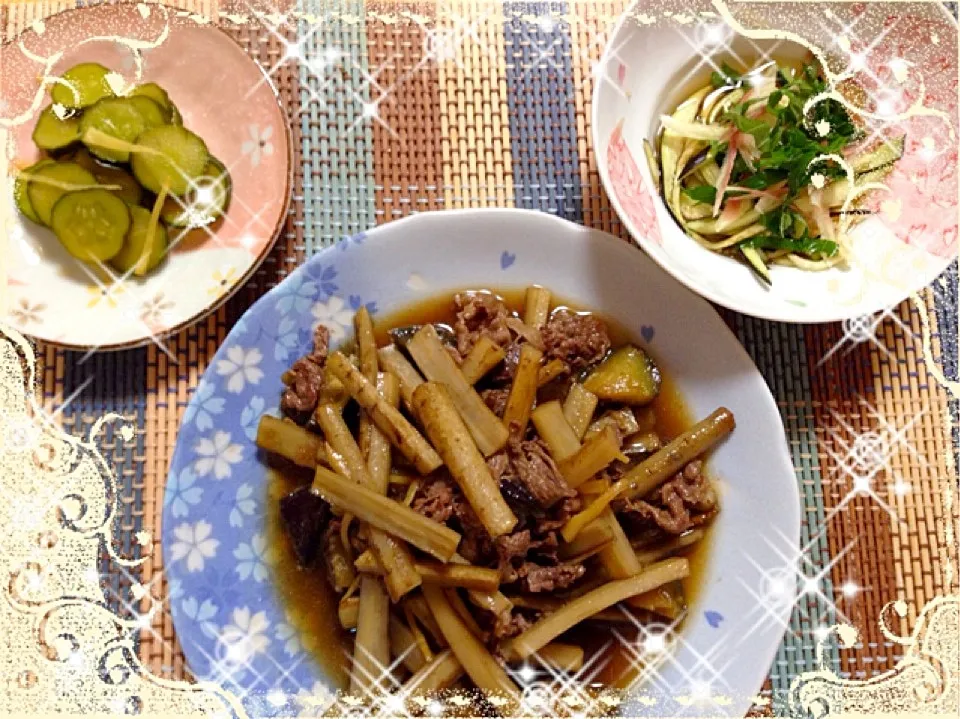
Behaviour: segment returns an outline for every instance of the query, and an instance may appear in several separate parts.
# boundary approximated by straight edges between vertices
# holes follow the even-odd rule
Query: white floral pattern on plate
[[[232,465],[241,461],[243,457],[242,446],[231,442],[231,434],[224,431],[217,431],[210,437],[205,437],[200,439],[195,448],[197,458],[193,466],[198,476],[205,477],[212,473],[214,479],[220,480],[230,477],[232,473]]]
[[[204,431],[212,428],[215,416],[222,413],[225,402],[225,398],[214,396],[215,386],[202,379],[194,393],[194,401],[189,404],[183,418],[184,423],[195,422],[198,430]]]
[[[326,302],[321,301],[314,304],[311,311],[315,320],[315,326],[324,326],[329,330],[331,341],[338,343],[343,340],[347,333],[347,329],[351,326],[354,312],[341,297],[332,296]]]
[[[274,149],[271,139],[273,135],[273,126],[260,127],[256,125],[249,125],[249,134],[250,138],[243,143],[241,150],[244,155],[248,156],[253,167],[259,167],[261,163],[261,159],[273,155]]]
[[[26,326],[32,324],[39,324],[43,322],[43,315],[47,307],[45,303],[41,302],[34,302],[22,296],[9,310],[9,314],[11,318],[22,326]]]
[[[205,559],[215,558],[220,541],[211,537],[212,525],[203,519],[194,524],[184,523],[177,526],[173,531],[173,535],[176,539],[171,548],[171,558],[174,563],[183,559],[188,572],[197,572],[203,570]]]
[[[271,640],[266,633],[271,623],[267,620],[264,610],[254,613],[247,607],[233,609],[230,623],[224,626],[219,633],[218,640],[224,651],[223,657],[227,663],[241,665],[248,663],[255,655],[265,651],[269,645]]]
[[[259,583],[264,581],[267,577],[267,565],[270,554],[266,544],[266,540],[263,534],[258,533],[253,536],[251,543],[241,542],[233,552],[234,557],[237,561],[235,570],[242,581],[250,578]]]
[[[257,348],[246,350],[239,346],[232,346],[227,352],[227,358],[217,362],[216,368],[219,375],[228,377],[227,390],[233,393],[239,393],[243,391],[247,383],[255,385],[262,379],[263,373],[259,366],[263,356]]]
[[[196,484],[197,476],[191,467],[184,467],[180,473],[169,478],[164,498],[164,506],[169,508],[174,518],[182,518],[188,516],[191,507],[200,503],[203,493],[203,487]]]

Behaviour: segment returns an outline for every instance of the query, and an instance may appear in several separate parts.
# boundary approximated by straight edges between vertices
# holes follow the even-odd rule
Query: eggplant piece
[[[675,620],[679,619],[687,610],[687,602],[681,581],[675,581],[651,591],[632,597],[626,601],[627,605],[635,609],[646,610],[665,618]]]
[[[627,437],[640,433],[640,427],[633,410],[627,407],[622,407],[617,409],[604,412],[599,418],[592,422],[585,434],[584,441],[590,440],[610,426],[616,429],[620,437]]]
[[[290,538],[298,563],[304,567],[310,566],[314,561],[320,548],[323,535],[331,516],[330,506],[322,497],[311,491],[310,486],[304,486],[281,498],[279,503],[281,519]]]
[[[631,345],[626,345],[612,353],[597,366],[584,381],[584,388],[595,394],[603,401],[610,401],[633,405],[646,405],[653,401],[659,393],[661,382],[660,372],[656,365],[642,349]]]
[[[405,350],[408,342],[424,326],[421,324],[398,327],[388,330],[388,335],[395,344]],[[438,323],[432,323],[443,343],[449,345],[456,347],[456,336],[452,328],[446,324]]]
[[[682,181],[695,172],[704,164],[711,159],[711,153],[710,146],[706,145],[688,159],[679,173],[678,180]]]
[[[518,526],[528,525],[531,520],[536,521],[544,516],[544,511],[529,491],[519,480],[511,478],[505,478],[500,480],[499,487],[502,495],[519,520]]]
[[[662,443],[658,435],[654,432],[648,432],[644,433],[639,433],[626,439],[622,451],[627,456],[633,458],[650,455],[657,451],[662,447]]]

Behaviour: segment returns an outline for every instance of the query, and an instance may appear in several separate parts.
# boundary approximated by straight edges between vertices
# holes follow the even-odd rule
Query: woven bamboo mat
[[[206,0],[175,3],[221,24],[262,66],[270,68],[291,121],[297,173],[290,215],[275,249],[245,288],[213,316],[167,340],[169,355],[155,348],[89,356],[42,346],[44,399],[69,431],[83,433],[104,411],[120,412],[138,427],[135,447],[108,436],[104,450],[122,482],[122,504],[117,535],[124,551],[136,553],[135,532],[148,529],[157,543],[165,479],[180,419],[214,351],[246,307],[311,254],[349,234],[419,211],[461,207],[519,206],[545,211],[626,237],[601,187],[589,134],[592,68],[624,3],[614,0],[527,2],[480,0],[302,3],[291,16],[272,6],[258,19],[249,6]],[[803,538],[808,574],[822,574],[821,594],[802,597],[770,672],[767,690],[779,696],[799,672],[815,669],[815,627],[845,619],[860,629],[860,641],[850,649],[827,648],[827,656],[842,675],[864,679],[894,666],[899,648],[883,636],[877,623],[887,603],[902,598],[911,607],[907,618],[887,617],[891,629],[907,634],[918,610],[932,597],[957,591],[956,552],[945,545],[945,525],[957,522],[957,510],[944,505],[943,484],[957,479],[957,406],[935,377],[957,380],[957,265],[920,295],[881,316],[873,341],[851,342],[840,325],[802,327],[776,324],[724,312],[724,317],[753,357],[777,399],[789,439],[803,503]],[[139,656],[155,674],[175,678],[189,676],[168,613],[140,637]],[[887,465],[874,480],[877,496],[851,496],[850,470],[866,437],[879,438],[890,453]],[[104,583],[117,598],[135,580],[160,597],[167,593],[157,546],[134,577],[105,568]],[[300,38],[308,54],[338,48],[337,71],[321,78],[293,63],[281,63],[282,41]],[[0,26],[8,39],[36,19],[73,6],[73,2],[36,2],[0,6]],[[455,43],[457,62],[424,62],[425,48],[436,48]],[[245,25],[221,20],[230,13],[251,16]],[[378,118],[364,118],[363,103],[377,103]],[[924,353],[923,332],[929,332],[931,353]]]

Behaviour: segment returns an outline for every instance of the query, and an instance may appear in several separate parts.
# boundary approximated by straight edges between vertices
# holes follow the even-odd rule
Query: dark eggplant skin
[[[409,340],[424,326],[419,324],[394,328],[389,330],[388,334],[392,341],[401,348],[405,349]],[[445,344],[456,346],[456,337],[454,331],[450,326],[440,323],[433,324],[442,342]]]
[[[292,544],[298,563],[304,567],[310,566],[316,559],[323,535],[332,516],[329,504],[308,486],[304,486],[281,498],[279,503],[281,519]]]

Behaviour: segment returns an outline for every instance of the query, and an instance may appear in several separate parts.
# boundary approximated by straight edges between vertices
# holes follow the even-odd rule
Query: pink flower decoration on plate
[[[874,209],[879,211],[881,219],[904,242],[941,257],[949,256],[957,252],[957,151],[950,141],[942,122],[934,118],[916,118],[903,126],[907,133],[904,157],[896,164],[885,182],[890,191],[877,193],[871,200]]]
[[[938,47],[928,39],[937,36],[945,38],[953,31],[948,25],[915,17],[905,18],[890,17],[887,23],[889,33],[884,42],[871,49],[866,59],[869,71],[858,74],[856,81],[869,93],[868,107],[870,111],[893,115],[904,112],[923,95],[923,106],[946,114],[946,118],[927,115],[871,123],[879,135],[890,139],[905,136],[904,153],[884,182],[890,191],[872,193],[867,204],[902,242],[940,257],[949,257],[957,253],[958,152],[955,141],[950,138],[948,123],[957,124],[955,58],[951,58],[946,47]]]
[[[626,214],[642,236],[661,246],[662,242],[654,203],[641,173],[623,137],[621,125],[617,125],[611,136],[607,152],[607,160],[611,182],[617,198]]]

